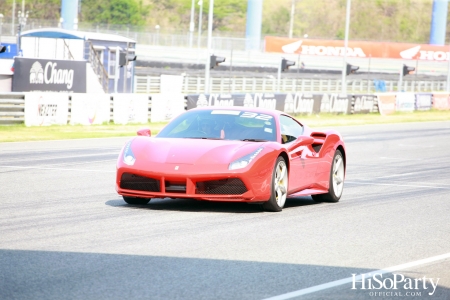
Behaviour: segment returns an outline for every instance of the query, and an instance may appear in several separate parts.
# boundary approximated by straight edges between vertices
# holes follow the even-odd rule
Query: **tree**
[[[149,12],[149,6],[143,4],[142,1],[132,0],[83,0],[81,7],[81,21],[104,24],[138,25],[144,25],[146,22],[145,18]]]

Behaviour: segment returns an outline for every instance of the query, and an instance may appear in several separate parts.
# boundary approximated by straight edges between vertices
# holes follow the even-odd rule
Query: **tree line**
[[[352,0],[351,13],[350,39],[360,40],[427,43],[429,38],[433,0]],[[140,26],[142,30],[148,30],[156,25],[160,25],[161,31],[188,31],[190,20],[192,0],[80,0],[79,22],[83,23]],[[303,37],[306,33],[310,38],[343,39],[345,31],[346,0],[264,0],[263,9],[262,35],[288,36],[291,14],[292,2],[295,1],[293,37]],[[214,31],[232,34],[236,36],[245,36],[247,0],[214,0]],[[58,20],[60,16],[61,0],[25,0],[26,10],[30,11],[29,17],[35,19]],[[0,4],[0,12],[5,16],[5,22],[11,14],[13,0],[3,0]],[[203,0],[202,13],[202,30],[207,30],[209,0]],[[199,12],[199,0],[195,0],[195,23],[197,28]],[[21,0],[16,0],[16,12],[21,9]],[[447,29],[447,37],[450,41],[450,30]],[[449,16],[447,28],[450,23]]]

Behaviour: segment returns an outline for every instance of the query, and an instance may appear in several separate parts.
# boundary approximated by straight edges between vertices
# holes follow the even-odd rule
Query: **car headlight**
[[[254,151],[254,152],[244,156],[234,161],[229,164],[229,170],[234,170],[243,168],[250,164],[251,162],[263,149],[262,147],[259,148]]]
[[[129,141],[126,145],[123,152],[123,162],[126,164],[131,166],[134,165],[134,164],[136,160],[135,156],[131,149],[131,147],[132,141]]]

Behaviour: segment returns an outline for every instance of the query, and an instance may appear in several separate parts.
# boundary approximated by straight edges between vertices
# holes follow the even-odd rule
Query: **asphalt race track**
[[[310,197],[290,199],[282,213],[261,212],[259,206],[242,203],[216,203],[187,200],[154,199],[146,206],[127,206],[115,192],[115,163],[119,150],[127,139],[121,138],[0,144],[0,299],[268,299],[290,299],[294,297],[301,299],[450,299],[450,121],[449,122],[390,124],[339,128],[347,145],[347,174],[343,198],[338,204],[327,203],[315,204]],[[377,273],[370,283],[359,275],[369,272]]]

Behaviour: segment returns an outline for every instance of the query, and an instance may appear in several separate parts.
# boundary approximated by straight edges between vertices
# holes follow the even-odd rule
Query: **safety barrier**
[[[280,84],[275,76],[270,77],[217,77],[211,78],[210,85],[212,93],[274,93],[278,92],[287,93],[297,92],[308,93],[339,93],[342,91],[341,80],[333,79],[311,79],[289,78],[281,78]],[[404,82],[386,80],[382,83],[386,91],[423,92],[434,92],[446,90],[446,81],[402,81]],[[161,81],[160,76],[135,76],[134,87],[136,93],[144,93],[148,94],[161,92]],[[380,81],[368,80],[347,80],[347,93],[372,93],[379,92]],[[198,76],[185,76],[183,80],[182,93],[187,94],[198,94],[204,92],[205,85],[205,81],[204,77]]]
[[[378,112],[382,114],[389,114],[396,111],[430,110],[432,108],[446,110],[450,110],[450,94],[441,92],[431,93],[420,93],[403,92],[399,93],[377,93],[373,94],[363,93],[344,94],[334,93],[281,93],[191,94],[187,95],[170,93],[164,94],[86,94],[48,93],[12,93],[0,94],[0,124],[19,124],[24,123],[28,126],[79,124],[83,125],[100,124],[107,122],[113,122],[117,124],[159,122],[168,121],[181,112],[197,107],[212,106],[233,106],[256,107],[278,110],[293,114],[314,114],[327,113],[346,114],[369,113]]]

